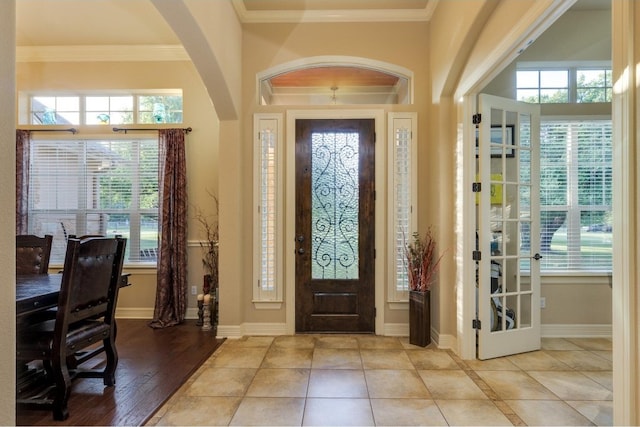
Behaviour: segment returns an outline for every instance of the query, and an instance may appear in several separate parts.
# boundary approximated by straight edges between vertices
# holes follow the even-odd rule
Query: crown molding
[[[419,9],[392,9],[324,10],[247,10],[243,0],[231,0],[240,22],[249,24],[258,23],[315,23],[338,22],[423,22],[431,19],[438,0],[430,0],[425,8]]]
[[[190,57],[182,45],[72,45],[68,46],[16,46],[16,62],[110,62],[159,61],[190,61]]]

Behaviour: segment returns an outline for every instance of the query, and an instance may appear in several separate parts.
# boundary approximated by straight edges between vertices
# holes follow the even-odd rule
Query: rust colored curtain
[[[29,178],[30,148],[30,131],[17,129],[16,132],[16,234],[28,234],[28,200]]]
[[[161,223],[160,227],[160,250],[158,256],[158,265],[156,298],[153,321],[149,324],[153,328],[162,328],[179,324],[184,320],[186,312],[187,289],[187,206],[185,145],[185,132],[181,129],[164,129],[159,131],[159,194]]]

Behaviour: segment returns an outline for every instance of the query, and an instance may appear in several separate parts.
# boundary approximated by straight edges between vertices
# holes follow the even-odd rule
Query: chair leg
[[[55,385],[55,396],[53,402],[53,414],[54,420],[61,421],[66,420],[69,415],[67,404],[71,388],[71,380],[67,366],[65,357],[56,358],[54,357],[52,365],[53,377]]]
[[[107,363],[104,372],[103,381],[105,386],[115,386],[115,373],[118,362],[118,355],[113,334],[111,334],[109,338],[103,340],[105,354],[106,354]]]

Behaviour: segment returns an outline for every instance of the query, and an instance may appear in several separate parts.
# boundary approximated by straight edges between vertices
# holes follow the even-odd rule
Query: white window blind
[[[282,132],[282,119],[280,115],[255,115],[254,126],[257,132],[257,139],[254,151],[254,159],[255,187],[254,200],[256,205],[254,225],[255,229],[254,238],[254,280],[255,284],[253,295],[254,302],[282,301],[282,261],[280,256],[282,236],[283,232],[281,223],[282,211],[280,192],[281,186],[281,170],[280,159]]]
[[[389,186],[393,193],[393,201],[389,207],[389,215],[391,222],[389,229],[389,255],[391,262],[388,297],[390,301],[400,301],[407,300],[409,291],[404,249],[406,243],[411,241],[413,232],[417,229],[417,211],[414,207],[417,199],[417,170],[416,166],[417,134],[417,113],[389,113],[389,144],[391,164],[389,176]]]
[[[540,152],[541,185],[540,190],[541,204],[541,249],[544,255],[541,265],[542,272],[611,271],[612,261],[612,220],[611,213],[612,191],[612,152],[610,120],[572,120],[568,121],[543,121],[541,125]]]
[[[63,263],[68,235],[121,235],[128,239],[126,251],[126,262],[156,262],[158,241],[158,139],[114,140],[35,140],[31,142],[28,206],[29,232],[38,235],[50,234],[54,235],[51,262]]]

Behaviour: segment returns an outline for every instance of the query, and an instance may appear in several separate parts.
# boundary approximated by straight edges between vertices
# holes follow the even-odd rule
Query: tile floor
[[[485,361],[462,361],[451,351],[417,347],[409,344],[407,338],[348,335],[297,335],[273,337],[246,337],[240,340],[227,340],[193,376],[149,421],[146,425],[361,425],[612,425],[612,374],[611,343],[610,339],[543,339],[540,351]]]

